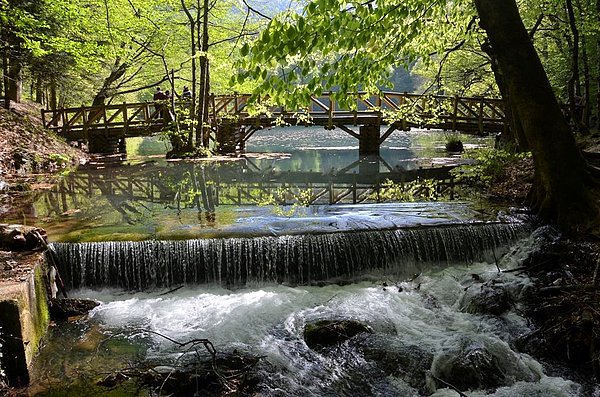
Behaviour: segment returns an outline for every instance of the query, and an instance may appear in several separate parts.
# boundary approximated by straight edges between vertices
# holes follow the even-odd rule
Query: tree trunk
[[[3,56],[3,83],[4,105],[4,109],[10,109],[10,99],[8,94],[10,82],[9,77],[9,71],[8,73],[9,68],[8,49],[5,49]]]
[[[511,101],[507,86],[506,86],[499,68],[497,60],[494,56],[493,51],[489,45],[489,41],[482,45],[482,50],[490,56],[492,70],[494,74],[495,80],[503,99],[505,117],[508,123],[508,128],[503,131],[501,135],[501,142],[502,146],[512,146],[519,151],[525,151],[529,150],[529,145],[523,131],[523,128],[516,112],[515,106]]]
[[[209,0],[203,0],[202,8],[203,12],[202,21],[202,27],[201,36],[198,41],[201,45],[200,49],[202,53],[200,60],[200,81],[198,121],[196,133],[196,143],[199,144],[201,143],[203,147],[208,148],[209,144],[209,130],[207,127],[208,120],[209,90],[209,63],[208,59],[209,41],[208,23],[209,21]]]
[[[584,107],[580,110],[581,114],[581,123],[583,128],[583,132],[589,133],[590,99],[590,81],[589,60],[587,50],[587,44],[584,36],[582,36],[582,52],[583,74],[583,101],[582,106]]]
[[[111,70],[111,72],[105,79],[102,86],[99,90],[95,96],[93,100],[92,106],[104,106],[107,99],[112,97],[114,91],[113,84],[125,74],[129,66],[127,63],[121,63],[121,58],[117,57]]]
[[[587,230],[597,225],[598,217],[598,209],[591,197],[586,184],[586,165],[577,146],[573,135],[562,113],[543,67],[521,19],[515,0],[474,0],[480,19],[480,23],[487,33],[491,48],[498,63],[498,67],[523,130],[532,151],[536,172],[534,184],[530,195],[531,207],[546,221],[556,224],[561,230],[570,232]]]
[[[181,0],[181,4],[190,24],[190,31],[191,35],[190,39],[191,53],[191,73],[192,77],[191,104],[189,108],[190,113],[189,116],[191,122],[190,124],[187,144],[191,150],[194,148],[194,122],[196,119],[197,86],[196,67],[196,43],[195,39],[196,35],[196,29],[197,21],[191,14],[186,5],[184,0]]]
[[[596,107],[596,124],[600,129],[600,37],[598,37],[596,41],[596,55],[598,60],[597,63],[597,78]],[[600,0],[596,0],[596,5],[597,21],[600,25]]]
[[[37,75],[35,79],[34,87],[35,101],[36,102],[40,104],[43,104],[43,81],[40,75]]]
[[[588,52],[588,43],[584,34],[582,34],[581,37],[582,61],[581,59],[583,70],[583,108],[580,110],[581,114],[581,123],[583,128],[583,132],[589,133],[590,124],[591,102],[590,89],[591,81]],[[579,17],[581,21],[585,20],[584,9],[580,0],[576,0],[576,5],[579,12]]]
[[[10,57],[9,62],[8,68],[9,72],[8,98],[13,101],[17,103],[21,103],[22,85],[23,81],[22,66],[18,57]]]

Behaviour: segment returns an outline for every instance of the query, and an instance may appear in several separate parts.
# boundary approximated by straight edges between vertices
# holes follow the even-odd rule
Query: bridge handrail
[[[334,123],[336,117],[344,118],[368,115],[378,122],[382,124],[382,111],[398,111],[403,106],[412,106],[417,111],[415,116],[425,118],[431,117],[430,105],[445,106],[452,111],[437,112],[438,118],[455,123],[468,120],[474,123],[504,123],[503,101],[497,98],[448,96],[440,95],[427,95],[402,92],[385,91],[378,95],[372,95],[366,92],[351,93],[356,104],[356,110],[342,109],[333,97],[333,93],[325,93],[319,96],[311,96],[311,103],[303,109],[288,110],[278,106],[269,107],[270,116],[263,114],[257,117],[274,119],[278,117],[294,118],[294,112],[304,112],[317,117],[327,116],[330,124]],[[113,104],[102,106],[88,106],[63,108],[51,110],[41,110],[44,127],[65,133],[86,131],[86,129],[139,127],[152,125],[157,127],[164,126],[165,122],[161,115],[162,110],[167,108],[167,102],[145,101],[147,102]],[[252,120],[247,110],[250,94],[235,94],[213,95],[210,102],[212,118],[218,118],[222,115],[232,115]],[[185,106],[186,101],[177,101],[176,104]]]

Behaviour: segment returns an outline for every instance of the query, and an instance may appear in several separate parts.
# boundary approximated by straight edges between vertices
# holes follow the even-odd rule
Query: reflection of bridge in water
[[[352,204],[385,201],[379,194],[390,181],[401,184],[424,179],[433,179],[437,181],[434,187],[438,193],[452,199],[454,182],[449,172],[452,166],[408,170],[402,170],[390,167],[379,157],[366,157],[338,171],[329,173],[298,171],[277,172],[271,169],[262,170],[249,160],[223,163],[177,163],[158,166],[150,164],[82,171],[66,176],[56,187],[44,193],[44,199],[50,216],[63,214],[78,209],[84,197],[99,203],[103,198],[127,220],[135,213],[139,213],[138,206],[153,203],[163,204],[165,208],[177,210],[193,208],[210,213],[218,206],[237,205],[257,205],[264,204],[287,205],[299,203],[303,205],[324,204]],[[412,194],[419,195],[419,186],[415,186]],[[432,188],[425,185],[423,189]]]

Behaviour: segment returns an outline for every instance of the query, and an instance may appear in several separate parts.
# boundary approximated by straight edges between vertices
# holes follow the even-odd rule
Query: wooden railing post
[[[479,132],[482,136],[483,134],[483,114],[484,102],[484,98],[482,97],[480,97],[479,110],[478,114],[479,120],[478,119],[479,128]]]
[[[382,114],[381,110],[382,104],[382,99],[380,95],[379,96],[378,94],[376,103],[377,109],[377,125],[380,126],[381,124]]]
[[[404,111],[403,106],[406,103],[407,99],[407,94],[405,91],[400,97],[400,102],[399,107],[401,111]],[[408,130],[408,126],[407,121],[405,115],[403,115],[401,120],[402,128],[403,131],[407,131]]]
[[[85,136],[87,137],[88,128],[89,120],[88,115],[89,115],[87,110],[86,109],[82,107],[84,109],[83,111],[82,117],[83,123],[83,131]]]
[[[124,134],[126,134],[129,126],[128,114],[127,110],[127,106],[126,102],[123,102],[122,106],[123,120],[123,130]]]
[[[330,127],[330,129],[333,125],[333,114],[335,106],[335,102],[332,95],[332,93],[330,90],[329,95],[330,105],[329,109],[328,122],[328,127]]]

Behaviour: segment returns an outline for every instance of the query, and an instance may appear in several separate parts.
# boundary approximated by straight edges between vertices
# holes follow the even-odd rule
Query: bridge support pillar
[[[216,135],[216,139],[217,147],[216,149],[217,153],[224,154],[235,153],[237,144],[238,138],[241,135],[240,130],[244,127],[241,127],[237,122],[232,122],[222,121],[217,127]]]
[[[359,161],[359,174],[364,176],[365,175],[375,175],[379,174],[380,170],[380,161],[381,159],[379,155],[361,155]]]
[[[98,133],[90,133],[88,136],[88,148],[90,153],[101,154],[117,154],[126,152],[125,143],[125,138],[116,136],[110,136],[100,132]]]
[[[359,156],[374,155],[379,155],[380,143],[379,145],[380,131],[380,127],[377,125],[373,125],[369,124],[360,126],[359,137]]]

